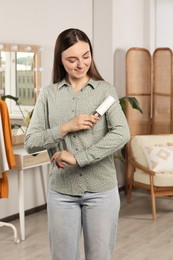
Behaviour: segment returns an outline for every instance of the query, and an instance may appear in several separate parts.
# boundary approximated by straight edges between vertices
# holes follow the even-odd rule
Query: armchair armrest
[[[155,172],[149,169],[141,164],[137,162],[136,162],[134,158],[130,157],[129,160],[130,163],[135,167],[141,170],[145,173],[151,175],[153,175],[154,177],[155,173]]]

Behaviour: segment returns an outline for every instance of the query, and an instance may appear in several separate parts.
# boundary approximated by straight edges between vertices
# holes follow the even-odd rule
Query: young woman
[[[51,160],[51,165],[48,196],[48,225],[52,260],[80,260],[80,241],[81,229],[83,232],[84,239],[85,257],[86,260],[110,260],[115,242],[118,217],[120,205],[116,174],[113,157],[114,152],[118,150],[124,146],[130,138],[129,129],[118,99],[115,88],[101,77],[97,69],[93,59],[93,50],[89,39],[85,33],[78,29],[67,29],[58,36],[55,46],[53,73],[53,84],[43,89],[39,95],[29,127],[25,139],[25,146],[28,153],[33,153],[47,149]],[[97,108],[108,96],[114,97],[115,102],[102,117],[92,114]]]

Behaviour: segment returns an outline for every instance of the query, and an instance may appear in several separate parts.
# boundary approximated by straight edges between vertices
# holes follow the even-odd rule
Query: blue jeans
[[[71,196],[58,193],[52,190],[49,190],[48,197],[48,224],[50,245],[52,260],[80,260],[80,243],[81,229],[83,229],[84,242],[85,258],[87,260],[110,260],[115,242],[118,218],[120,206],[120,202],[118,188],[106,192],[96,193],[91,193],[87,192],[80,196]]]

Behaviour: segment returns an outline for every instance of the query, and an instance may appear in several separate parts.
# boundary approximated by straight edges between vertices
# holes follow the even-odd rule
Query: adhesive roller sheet
[[[115,101],[115,100],[112,96],[108,96],[101,104],[96,110],[93,114],[99,114],[97,115],[102,116],[112,105]]]

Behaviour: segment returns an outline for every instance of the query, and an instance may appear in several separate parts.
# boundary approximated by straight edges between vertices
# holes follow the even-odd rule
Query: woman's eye
[[[88,56],[84,56],[84,59],[88,59],[90,57]]]
[[[74,63],[75,61],[75,59],[73,59],[69,60],[70,63]]]

